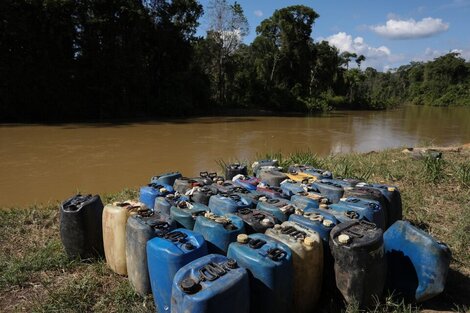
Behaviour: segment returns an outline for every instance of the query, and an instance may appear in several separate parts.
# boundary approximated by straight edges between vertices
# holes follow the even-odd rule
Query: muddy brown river
[[[290,152],[307,149],[321,155],[336,153],[359,152],[404,146],[413,146],[423,142],[432,142],[436,145],[452,145],[470,142],[470,108],[436,108],[412,106],[390,111],[339,111],[319,116],[299,117],[213,117],[139,123],[105,124],[69,124],[45,126],[39,125],[0,125],[0,206],[26,205],[59,200],[78,192],[91,193],[115,192],[127,187],[136,187],[147,183],[150,177],[161,172],[177,170],[188,176],[197,174],[201,170],[219,170],[216,159],[247,160],[268,152]]]

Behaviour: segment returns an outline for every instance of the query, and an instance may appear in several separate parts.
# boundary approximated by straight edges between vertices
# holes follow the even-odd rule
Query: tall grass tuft
[[[432,156],[426,156],[426,157],[422,159],[423,171],[423,178],[429,182],[433,183],[437,183],[443,179],[444,177],[444,172],[445,162],[444,160],[440,158],[436,158]]]
[[[460,184],[464,187],[470,187],[470,161],[461,164],[457,164],[455,167],[456,176]]]

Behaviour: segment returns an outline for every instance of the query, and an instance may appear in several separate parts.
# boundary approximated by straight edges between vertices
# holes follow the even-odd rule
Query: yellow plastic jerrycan
[[[294,306],[292,312],[306,313],[307,312],[314,312],[317,303],[321,293],[323,266],[323,245],[319,234],[294,222],[286,221],[280,225],[276,225],[272,228],[266,230],[265,234],[285,244],[290,248],[292,252],[294,271]]]
[[[288,177],[290,179],[297,182],[311,183],[317,180],[318,179],[314,176],[306,173],[300,172],[287,172],[289,173],[285,173]]]
[[[126,254],[126,226],[128,217],[139,212],[147,212],[149,209],[142,203],[129,200],[122,202],[115,202],[104,207],[102,219],[103,227],[103,240],[106,262],[111,269],[118,274],[123,275],[127,275]]]

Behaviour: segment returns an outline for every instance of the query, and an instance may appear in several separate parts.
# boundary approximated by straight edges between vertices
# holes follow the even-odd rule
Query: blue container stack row
[[[381,184],[371,184],[353,179],[335,178],[331,172],[306,165],[291,165],[285,174],[276,160],[259,160],[252,165],[254,176],[248,176],[248,166],[240,164],[228,164],[225,173],[227,180],[215,173],[201,172],[199,177],[186,177],[177,172],[170,172],[152,177],[149,183],[140,189],[140,202],[150,210],[151,214],[129,216],[126,227],[126,245],[127,271],[131,285],[141,296],[152,292],[158,312],[220,312],[222,307],[224,312],[290,312],[302,273],[293,270],[318,265],[318,259],[322,261],[316,285],[322,286],[325,297],[330,285],[341,293],[347,303],[355,302],[365,309],[372,304],[374,297],[380,297],[387,290],[419,303],[443,292],[451,256],[448,247],[402,219],[401,195],[397,187]],[[103,206],[98,197],[76,195],[61,205],[61,239],[70,257],[102,256],[102,249],[108,245],[97,231],[101,231]],[[313,240],[305,237],[306,232],[319,238],[321,257],[294,259],[300,251],[310,251]],[[299,250],[295,253],[285,244],[263,233],[275,234],[271,230],[275,228],[281,238],[286,230],[291,244]],[[93,238],[93,245],[87,245],[85,238]],[[290,227],[280,226],[283,222],[290,223]],[[302,267],[298,262],[306,262]]]

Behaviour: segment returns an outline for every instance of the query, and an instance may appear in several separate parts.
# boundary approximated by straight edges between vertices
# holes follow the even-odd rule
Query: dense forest
[[[470,105],[470,64],[453,52],[426,63],[415,62],[385,73],[361,66],[366,57],[347,52],[340,52],[325,41],[316,41],[311,34],[319,15],[314,9],[299,5],[279,9],[255,28],[256,38],[248,46],[243,40],[250,30],[241,5],[223,0],[213,0],[205,9],[195,0],[1,0],[0,5],[0,115],[2,121],[37,121],[124,118],[133,117],[150,118],[222,112],[233,108],[281,111],[312,112],[336,108],[359,109],[382,109],[406,103],[425,105]],[[203,14],[208,23],[207,32],[203,38],[195,35]]]

